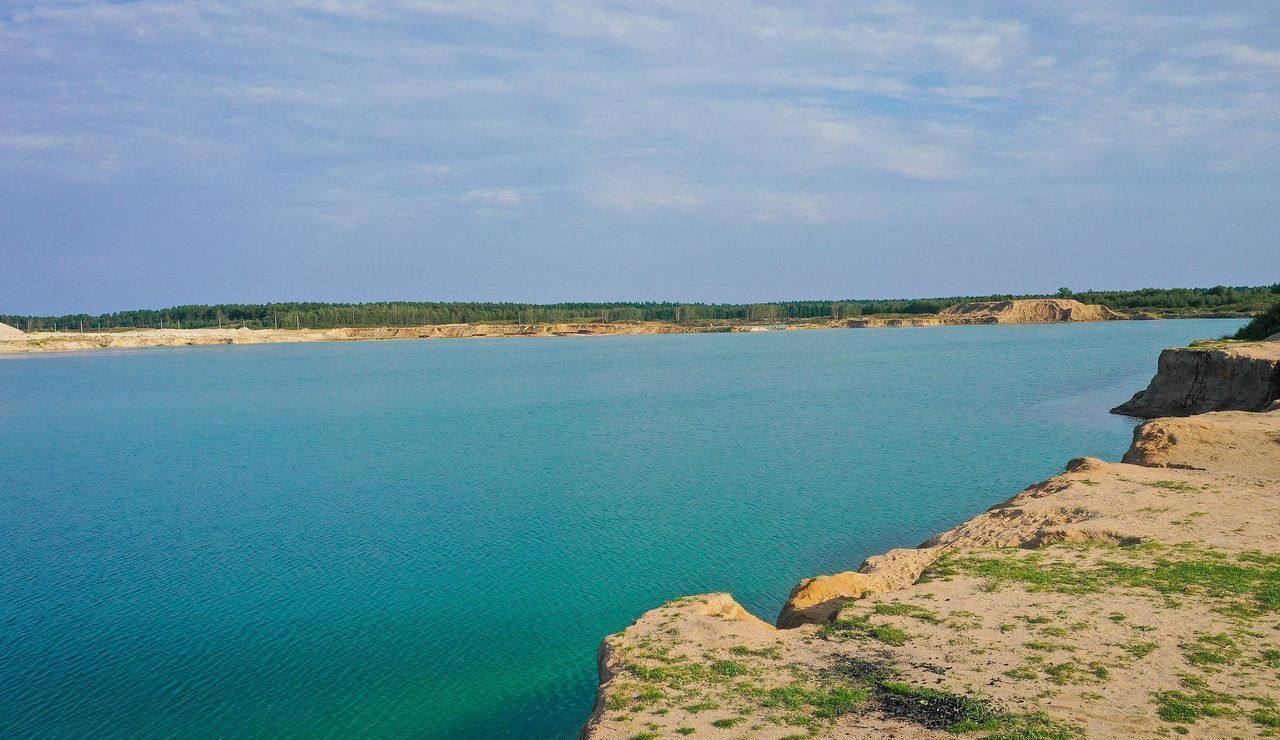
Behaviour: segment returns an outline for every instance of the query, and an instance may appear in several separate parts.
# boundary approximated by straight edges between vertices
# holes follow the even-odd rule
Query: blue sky
[[[796,298],[913,296],[1280,282],[1280,8],[1275,2],[800,2],[507,0],[0,2],[0,312],[95,311],[186,303],[281,300],[652,299],[738,301]]]

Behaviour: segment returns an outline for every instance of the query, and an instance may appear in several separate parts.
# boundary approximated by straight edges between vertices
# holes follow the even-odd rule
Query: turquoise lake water
[[[1150,380],[1160,348],[1233,332],[1241,321],[1160,321],[1093,324],[475,341],[437,341],[187,348],[0,359],[0,737],[573,737],[591,710],[598,640],[671,597],[729,590],[750,610],[771,620],[798,578],[857,567],[866,555],[918,542],[1061,470],[1067,460],[1086,453],[1116,460],[1127,446],[1134,422],[1105,413]]]

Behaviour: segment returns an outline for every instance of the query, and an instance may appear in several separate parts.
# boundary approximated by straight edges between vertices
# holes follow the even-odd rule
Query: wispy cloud
[[[247,4],[228,0],[80,0],[73,2],[11,2],[0,15],[0,184],[9,195],[84,185],[171,191],[175,182],[208,193],[251,194],[255,204],[281,203],[277,217],[365,225],[397,219],[510,220],[515,212],[551,229],[569,213],[604,224],[620,213],[821,227],[866,218],[905,218],[947,193],[1151,182],[1154,177],[1189,182],[1227,178],[1242,188],[1276,181],[1280,160],[1280,11],[1258,3],[1122,2],[1090,8],[1027,2],[928,3],[918,0],[848,3],[823,2],[580,0],[270,0]]]

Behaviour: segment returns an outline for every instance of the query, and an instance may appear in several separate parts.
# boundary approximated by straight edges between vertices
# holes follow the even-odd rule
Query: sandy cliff
[[[843,320],[843,325],[853,328],[909,327],[963,325],[1045,323],[1119,320],[1127,317],[1103,306],[1087,304],[1071,299],[1025,299],[1017,300],[974,302],[961,304],[944,309],[936,315],[904,317],[870,317]]]
[[[809,579],[793,591],[776,629],[748,614],[727,593],[688,597],[653,610],[601,645],[601,686],[595,711],[583,732],[585,738],[696,737],[1002,738],[1255,737],[1280,728],[1280,416],[1279,410],[1265,413],[1225,412],[1154,420],[1140,425],[1122,464],[1081,457],[1065,471],[919,546],[868,559],[859,571]]]
[[[1129,401],[1113,409],[1114,413],[1146,418],[1161,416],[1183,416],[1221,410],[1259,411],[1280,398],[1280,341],[1261,342],[1166,349],[1160,355],[1157,373],[1147,388],[1137,394]]]
[[[7,324],[0,323],[0,339],[20,339],[26,337],[26,333]]]
[[[1122,315],[1103,306],[1086,304],[1073,299],[1028,299],[990,302],[967,303],[945,309],[938,314],[942,317],[973,317],[990,318],[995,323],[1043,323],[1081,321],[1100,321],[1122,319]]]

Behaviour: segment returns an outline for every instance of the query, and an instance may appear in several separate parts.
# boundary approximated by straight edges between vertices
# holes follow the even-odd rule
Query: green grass
[[[1075,565],[1051,561],[1040,552],[1021,557],[1007,555],[992,557],[977,555],[955,558],[957,568],[970,575],[991,580],[1019,583],[1031,591],[1053,591],[1072,594],[1096,593],[1104,589],[1104,585],[1097,575]]]
[[[1095,565],[1080,565],[1052,559],[1044,551],[1022,556],[1016,553],[976,554],[953,558],[947,565],[956,572],[962,572],[976,577],[1016,583],[1033,592],[1048,591],[1077,595],[1098,593],[1111,588],[1137,588],[1155,591],[1169,598],[1191,595],[1223,600],[1216,610],[1231,616],[1247,618],[1280,610],[1280,558],[1258,553],[1245,553],[1233,559],[1219,553],[1191,548],[1175,548],[1168,553],[1182,557],[1169,557],[1161,548],[1136,546],[1116,549],[1116,553],[1128,556],[1125,561],[1101,561]]]
[[[711,672],[717,675],[727,677],[734,677],[744,675],[750,671],[740,662],[729,660],[720,660],[712,663],[710,667]]]
[[[824,639],[873,639],[894,646],[901,646],[911,639],[911,635],[904,630],[887,624],[873,624],[867,615],[841,613],[839,618],[822,626],[817,634]]]
[[[1202,688],[1191,692],[1177,690],[1154,693],[1158,716],[1167,723],[1192,724],[1204,717],[1224,717],[1234,714],[1236,700],[1229,695]]]
[[[1253,722],[1263,727],[1274,729],[1280,728],[1280,712],[1273,708],[1269,707],[1258,709],[1252,712],[1250,716]]]
[[[1204,635],[1199,637],[1193,642],[1181,644],[1186,660],[1193,665],[1208,670],[1214,669],[1218,666],[1234,665],[1241,656],[1241,651],[1232,638],[1224,633],[1213,635]]]
[[[942,621],[937,614],[931,611],[915,605],[906,603],[878,603],[872,608],[875,614],[890,616],[905,616],[932,624],[937,624]]]
[[[816,685],[801,676],[788,685],[766,688],[745,682],[734,685],[738,696],[762,709],[773,710],[773,720],[804,727],[814,734],[841,716],[855,712],[874,712],[890,715],[926,728],[961,733],[981,730],[983,738],[1003,738],[1007,740],[1067,740],[1080,736],[1076,729],[1053,721],[1041,713],[1030,714],[1004,711],[982,697],[916,686],[901,681],[892,668],[884,663],[846,657],[832,667],[821,672],[821,685]]]
[[[1135,641],[1122,644],[1118,647],[1138,659],[1144,658],[1159,647],[1159,644],[1155,642],[1145,642]]]

